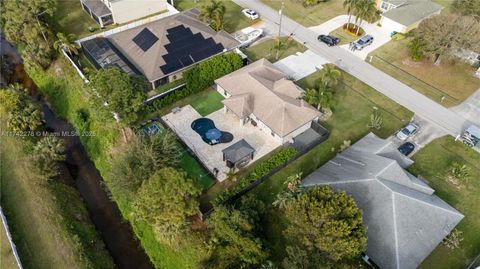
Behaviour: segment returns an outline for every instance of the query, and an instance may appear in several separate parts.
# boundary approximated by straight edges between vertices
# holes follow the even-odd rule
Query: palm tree
[[[302,172],[298,173],[288,177],[284,184],[287,185],[288,190],[292,191],[294,189],[300,184],[302,177]]]
[[[42,123],[42,119],[43,117],[41,111],[34,105],[28,102],[24,107],[20,107],[10,112],[9,118],[7,122],[7,127],[13,131],[18,132],[24,132],[35,131]]]
[[[348,15],[349,15],[347,24],[347,28],[349,28],[351,22],[351,18],[356,9],[357,3],[360,1],[358,0],[344,0],[343,5],[343,7],[347,9],[347,11]]]
[[[304,100],[311,105],[317,107],[317,109],[320,109],[320,94],[319,90],[315,89],[307,89],[303,97]]]
[[[218,31],[223,28],[223,23],[224,15],[226,11],[226,8],[223,2],[219,0],[210,0],[212,1],[208,4],[202,6],[201,9],[199,17],[202,21],[207,22],[211,27],[217,31]]]
[[[34,146],[34,150],[33,161],[39,172],[40,176],[47,180],[51,179],[59,174],[58,163],[60,161],[65,161],[65,147],[63,141],[55,137],[51,136],[47,136],[38,141],[38,143]]]
[[[274,46],[273,49],[277,50],[276,51],[276,55],[275,59],[278,60],[279,58],[280,49],[281,50],[282,50],[286,48],[286,46],[285,42],[282,42],[279,38],[278,41]]]
[[[357,30],[356,35],[358,35],[360,31],[361,24],[362,24],[364,20],[370,22],[375,18],[377,10],[376,6],[375,1],[371,0],[361,0],[357,3],[356,8],[356,18],[355,22],[357,25]]]
[[[57,33],[57,38],[58,38],[54,43],[54,48],[60,52],[62,51],[60,50],[65,50],[71,55],[77,55],[80,48],[80,47],[75,41],[74,43],[75,35],[71,34],[66,35],[62,33]]]
[[[322,72],[321,76],[321,80],[326,87],[332,87],[337,85],[340,77],[341,76],[341,72],[332,65],[328,64],[329,65],[325,65],[321,72]]]
[[[319,110],[324,113],[324,109],[329,108],[330,108],[333,97],[333,93],[331,91],[327,90],[322,90],[324,91],[320,91],[319,98],[320,96],[319,105]]]

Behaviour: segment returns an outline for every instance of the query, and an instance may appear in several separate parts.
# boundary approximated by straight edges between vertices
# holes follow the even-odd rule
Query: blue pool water
[[[220,143],[225,143],[229,142],[233,140],[233,136],[229,133],[220,131],[214,124],[213,120],[206,118],[200,118],[195,120],[191,124],[191,128],[199,134],[204,142],[208,144],[212,145]]]

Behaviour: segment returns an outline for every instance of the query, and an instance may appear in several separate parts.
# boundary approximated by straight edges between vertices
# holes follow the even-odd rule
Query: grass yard
[[[52,18],[50,18],[50,23],[53,24],[56,30],[68,34],[74,34],[78,38],[86,36],[93,33],[89,32],[88,29],[90,26],[96,29],[94,33],[101,30],[99,25],[82,9],[80,1],[57,0],[57,8]]]
[[[298,52],[303,52],[307,49],[301,44],[294,40],[287,37],[280,37],[281,42],[284,42],[285,46],[279,53],[279,57],[280,58],[276,59],[276,49],[273,47],[278,43],[277,39],[270,39],[257,44],[242,50],[248,57],[252,61],[256,61],[262,58],[265,58],[271,62],[275,62],[286,57],[294,54]]]
[[[347,14],[343,7],[343,0],[331,0],[324,2],[322,2],[312,7],[304,7],[300,1],[296,0],[285,0],[284,13],[285,15],[306,27],[316,26],[321,24],[337,16]],[[260,0],[265,4],[276,10],[280,10],[282,1],[278,0]]]
[[[453,137],[448,136],[437,139],[432,142],[413,156],[414,163],[408,170],[416,175],[420,175],[426,179],[439,197],[465,215],[465,217],[456,228],[463,233],[463,240],[460,244],[460,249],[451,250],[440,244],[421,265],[420,268],[453,269],[457,269],[466,268],[473,258],[479,254],[480,246],[480,212],[479,208],[480,202],[480,154],[459,142],[455,142]],[[458,188],[445,181],[444,177],[448,174],[448,170],[454,162],[456,162],[467,165],[470,171],[470,179],[464,184],[462,188]]]
[[[186,150],[182,155],[180,162],[180,168],[186,171],[189,177],[198,182],[201,186],[203,190],[207,190],[215,183],[214,179],[202,165]]]
[[[251,25],[256,22],[251,20],[245,16],[241,12],[243,8],[239,6],[234,2],[230,0],[222,1],[226,8],[226,11],[224,17],[224,28],[227,32],[232,33],[247,27]],[[180,11],[182,11],[193,8],[197,8],[199,9],[209,1],[207,0],[175,0],[175,7]]]
[[[8,241],[7,235],[3,225],[0,224],[0,268],[5,269],[17,269],[16,261],[12,250]]]
[[[405,39],[398,41],[391,41],[374,51],[371,55],[375,56],[371,64],[402,82],[406,84],[435,101],[440,102],[442,96],[446,96],[445,100],[443,104],[448,107],[456,105],[460,103],[467,98],[480,87],[480,79],[473,76],[475,69],[471,66],[465,63],[450,63],[444,60],[440,66],[436,66],[429,60],[418,62],[410,60],[407,46],[409,39]]]
[[[288,166],[274,175],[268,180],[256,188],[253,192],[254,196],[269,204],[273,202],[277,194],[286,188],[284,182],[288,176],[303,172],[303,178],[335,156],[344,140],[350,140],[352,144],[371,131],[367,126],[373,107],[379,108],[379,113],[383,118],[383,125],[381,129],[373,132],[381,137],[385,138],[391,135],[412,118],[412,113],[376,91],[362,82],[343,72],[344,82],[351,87],[343,86],[339,88],[334,95],[333,114],[323,125],[331,132],[330,138],[293,162]],[[285,241],[281,233],[286,224],[276,208],[268,209],[263,228],[274,254],[273,261],[280,262],[285,255],[284,251]],[[320,77],[319,71],[297,82],[303,88],[311,88],[316,86]]]
[[[190,104],[201,116],[205,116],[222,108],[223,108],[223,103],[221,102],[224,98],[223,96],[214,89],[212,88],[207,89],[208,93],[200,98],[197,98],[193,100]]]
[[[361,33],[364,33],[358,36],[355,36],[349,33],[343,29],[343,25],[335,30],[329,33],[329,35],[332,35],[336,37],[340,38],[340,42],[338,45],[348,44],[355,41],[365,35],[364,31],[362,29]]]

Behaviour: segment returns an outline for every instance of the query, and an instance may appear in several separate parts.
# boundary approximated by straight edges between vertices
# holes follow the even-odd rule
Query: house
[[[83,10],[89,14],[102,28],[110,24],[116,23],[120,24],[132,21],[157,13],[162,12],[167,10],[167,0],[143,0],[139,1],[135,0],[80,0],[81,5]]]
[[[81,43],[86,54],[97,67],[103,68],[114,65],[120,67],[126,72],[140,73],[145,76],[153,88],[157,87],[180,78],[183,71],[195,64],[214,56],[235,49],[240,43],[223,30],[216,32],[205,23],[198,19],[199,11],[195,8],[136,27],[104,37],[98,37]],[[117,64],[119,58],[122,62]]]
[[[413,29],[417,28],[421,21],[433,15],[439,14],[444,7],[429,0],[377,0],[377,8],[382,12],[381,17],[380,24],[384,27],[400,33],[405,33]]]
[[[234,113],[238,118],[241,126],[249,122],[271,136],[279,143],[293,142],[293,138],[311,128],[312,122],[316,122],[320,116],[320,112],[301,99],[303,92],[294,82],[285,78],[285,74],[278,69],[266,59],[262,59],[216,80],[215,83],[217,91],[226,98],[222,101],[224,105],[224,113]]]
[[[381,139],[371,133],[341,153],[303,180],[302,187],[329,185],[336,190],[343,191],[352,196],[363,213],[363,221],[367,228],[367,244],[366,255],[377,265],[383,269],[404,269],[417,268],[422,262],[453,229],[462,220],[464,216],[434,194],[434,190],[404,169],[414,162],[401,154],[391,142]]]

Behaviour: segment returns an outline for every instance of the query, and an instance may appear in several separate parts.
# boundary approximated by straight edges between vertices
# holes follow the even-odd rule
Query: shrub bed
[[[365,32],[362,28],[358,26],[353,23],[347,24],[349,23],[345,23],[342,27],[345,32],[353,36],[362,36]],[[358,32],[358,35],[357,33],[357,29],[360,28]]]
[[[296,149],[292,147],[288,147],[281,150],[274,154],[271,158],[256,165],[252,172],[239,179],[240,181],[235,187],[225,190],[222,194],[218,195],[214,202],[215,204],[219,204],[226,201],[229,198],[238,193],[245,188],[257,180],[265,176],[273,170],[289,161],[292,157],[298,153]]]
[[[183,79],[186,84],[185,88],[174,92],[160,99],[156,100],[146,107],[147,111],[150,113],[154,112],[190,95],[204,90],[213,84],[215,79],[219,78],[236,70],[243,66],[243,62],[240,56],[235,53],[229,53],[227,54],[219,55],[199,64],[183,73]]]

